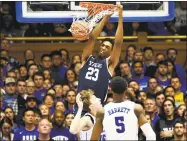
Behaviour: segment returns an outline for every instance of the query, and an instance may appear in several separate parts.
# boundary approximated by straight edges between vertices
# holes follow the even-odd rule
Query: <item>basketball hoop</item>
[[[105,15],[110,13],[112,9],[113,10],[116,10],[118,6],[111,4],[96,3],[90,2],[80,2],[80,6],[87,9],[85,11],[89,12],[87,17],[73,17],[73,22],[69,30],[72,34],[73,36],[79,40],[83,40],[88,39],[89,34],[93,29],[93,28]],[[80,37],[85,37],[84,39]]]

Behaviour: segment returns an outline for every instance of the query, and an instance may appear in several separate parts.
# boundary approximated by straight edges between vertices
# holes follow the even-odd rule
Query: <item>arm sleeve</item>
[[[155,141],[156,139],[156,135],[151,126],[149,123],[146,123],[144,124],[140,127],[143,132],[145,135],[146,136],[146,140],[150,141],[148,140],[154,140]]]

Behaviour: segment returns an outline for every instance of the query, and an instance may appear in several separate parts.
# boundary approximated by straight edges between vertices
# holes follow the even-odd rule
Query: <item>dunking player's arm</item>
[[[123,43],[123,8],[120,4],[119,7],[119,14],[118,25],[117,30],[115,36],[115,41],[113,49],[110,57],[107,58],[108,62],[108,68],[110,73],[113,74],[114,70],[117,65],[118,64],[121,52],[121,48]]]
[[[94,29],[90,34],[89,37],[88,41],[85,46],[83,50],[82,56],[81,61],[82,59],[82,66],[83,66],[87,59],[92,53],[94,48],[95,43],[97,39],[97,38],[100,34],[103,29],[104,26],[110,18],[112,14],[113,13],[105,15],[103,19],[101,21]]]
[[[151,126],[147,121],[144,113],[143,107],[139,104],[135,104],[135,106],[134,111],[138,119],[138,122],[141,129],[145,135],[146,136],[146,140],[156,140],[156,136]],[[98,111],[96,117],[96,122],[94,126],[91,138],[91,140],[98,140],[102,131],[103,131],[103,124],[102,124],[104,117],[104,109],[102,109]]]

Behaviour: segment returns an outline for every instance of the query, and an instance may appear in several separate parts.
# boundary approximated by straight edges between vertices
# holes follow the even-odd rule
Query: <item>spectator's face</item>
[[[62,60],[66,62],[67,60],[67,52],[63,50],[61,52],[62,56]]]
[[[56,94],[55,90],[51,89],[49,90],[48,90],[47,94],[50,94],[54,96],[55,94],[56,96]]]
[[[180,90],[181,86],[181,84],[178,78],[172,78],[171,81],[171,86],[173,86],[175,90]]]
[[[151,99],[147,99],[144,104],[145,108],[145,111],[149,113],[151,113],[155,111],[156,109],[156,102],[155,101]]]
[[[36,113],[35,114],[35,125],[39,125],[38,124],[41,119],[40,115]]]
[[[167,74],[168,69],[167,66],[163,65],[159,65],[158,69],[158,73],[162,76],[166,76]]]
[[[133,81],[129,83],[129,87],[132,88],[133,88],[134,92],[138,91],[139,90],[139,86],[137,82],[136,82]]]
[[[69,104],[75,104],[76,102],[76,95],[74,91],[69,91],[67,94],[66,100],[67,100]]]
[[[68,114],[66,117],[65,121],[68,127],[69,126],[70,128],[73,118],[74,120],[74,115],[72,114]]]
[[[41,88],[43,87],[43,83],[44,81],[42,76],[37,76],[37,74],[34,78],[34,82],[36,86],[36,88],[40,89]]]
[[[63,65],[62,64],[62,60],[61,56],[57,55],[54,55],[52,58],[53,65],[58,67],[59,66]]]
[[[42,105],[41,107],[40,105],[40,111],[43,117],[44,116],[48,116],[49,114],[49,109],[46,105]]]
[[[157,86],[155,89],[154,93],[156,94],[158,92],[162,92],[163,90],[163,88],[161,86]]]
[[[168,73],[172,73],[173,71],[174,66],[173,66],[171,62],[168,62]]]
[[[155,59],[156,63],[156,64],[160,61],[165,59],[164,55],[161,55],[161,54],[155,57],[157,58]]]
[[[11,132],[12,128],[10,124],[6,122],[2,125],[2,130],[3,136],[9,136]]]
[[[49,79],[45,79],[47,80],[44,80],[43,87],[47,90],[51,88],[52,86],[52,85]]]
[[[35,113],[32,111],[27,111],[24,116],[25,125],[26,124],[33,124],[35,121]]]
[[[142,75],[143,71],[143,67],[141,63],[137,62],[139,63],[135,63],[134,66],[133,70],[134,70],[135,75],[139,76]]]
[[[31,100],[27,102],[27,106],[30,108],[33,108],[37,106],[37,104],[35,100],[31,99]]]
[[[170,116],[174,114],[174,108],[171,102],[170,101],[166,101],[163,106],[164,106],[164,112],[166,116]]]
[[[175,62],[177,55],[175,50],[169,50],[168,53],[167,57],[173,61],[174,62]]]
[[[78,63],[82,62],[81,61],[81,60],[80,56],[76,55],[77,56],[74,56],[73,60],[73,64]]]
[[[149,82],[149,87],[151,90],[155,90],[155,88],[156,88],[158,84],[157,85],[157,80],[153,78],[154,79],[150,79]]]
[[[9,49],[9,44],[8,40],[3,40],[2,39],[1,44],[2,49]]]
[[[40,121],[38,127],[38,132],[41,134],[45,135],[49,135],[51,131],[51,127],[52,127],[50,122],[46,119],[44,119]]]
[[[5,57],[5,58],[9,59],[9,53],[6,51],[1,51],[0,55],[1,53],[1,57]]]
[[[42,67],[46,68],[50,68],[52,66],[52,62],[51,58],[46,56],[47,57],[44,57],[41,63]]]
[[[66,112],[65,111],[65,107],[63,103],[63,102],[60,101],[56,103],[56,105],[55,109],[58,111]]]
[[[153,58],[153,52],[150,50],[146,50],[144,53],[144,59],[147,61],[151,61]]]
[[[133,58],[133,57],[135,50],[133,47],[129,47],[127,51],[127,55],[129,58]]]
[[[139,101],[144,102],[147,98],[147,94],[144,92],[140,92],[139,97],[138,95],[138,100],[141,100]]]
[[[65,96],[67,92],[68,90],[69,92],[70,88],[68,85],[63,85],[62,90],[63,95]]]
[[[33,51],[29,50],[27,50],[25,54],[25,60],[34,59],[34,55]]]
[[[44,76],[44,78],[47,79],[51,79],[51,76],[50,71],[46,70],[44,72],[43,70]]]
[[[56,92],[56,97],[61,97],[63,94],[63,89],[61,85],[55,85],[54,88]],[[64,95],[65,95],[65,94],[64,93]]]
[[[176,135],[178,137],[182,137],[184,134],[185,129],[184,128],[183,124],[179,123],[176,123],[174,129],[174,135]]]
[[[72,70],[68,70],[67,73],[67,79],[69,83],[71,83],[75,81],[75,75],[73,71]]]
[[[130,73],[130,66],[129,68],[128,64],[124,63],[120,65],[120,68],[121,76],[128,76]]]
[[[13,113],[12,109],[8,108],[6,108],[5,112],[5,116],[11,119],[12,121],[14,118],[14,111]]]
[[[16,93],[16,84],[14,83],[10,83],[6,85],[5,86],[5,90],[6,94],[13,95]]]
[[[81,63],[77,63],[75,66],[74,70],[77,75],[79,75],[81,67]]]
[[[11,77],[15,79],[16,80],[17,80],[17,76],[15,72],[8,72],[7,77]]]
[[[180,117],[182,117],[183,113],[186,109],[186,106],[185,105],[181,105],[178,109],[177,112]]]
[[[51,96],[47,96],[44,102],[45,105],[49,108],[51,108],[53,106],[54,102],[54,101]]]
[[[134,59],[134,60],[139,61],[143,61],[143,53],[141,52],[137,52],[136,54],[135,52]]]
[[[28,71],[29,76],[33,76],[34,73],[39,71],[37,66],[36,65],[32,65],[29,69],[29,73]]]
[[[27,75],[27,68],[23,66],[19,69],[20,77],[26,77]]]
[[[112,50],[112,44],[108,41],[104,41],[100,47],[99,54],[99,56],[103,58],[106,57],[110,56],[110,54]]]
[[[174,97],[175,96],[175,92],[173,88],[172,87],[168,87],[165,91],[165,95],[167,96],[171,96]]]
[[[35,85],[36,84],[32,81],[28,82],[27,83],[26,89],[27,91],[28,96],[29,95],[33,95],[33,94],[36,88]]]
[[[58,125],[62,125],[65,117],[63,113],[59,112],[55,114],[54,119],[55,121]]]
[[[17,90],[18,94],[22,95],[25,94],[26,90],[26,82],[22,81],[19,81],[17,85]]]
[[[159,107],[161,107],[163,102],[165,99],[165,98],[164,94],[160,94],[160,95],[156,97],[156,105]]]

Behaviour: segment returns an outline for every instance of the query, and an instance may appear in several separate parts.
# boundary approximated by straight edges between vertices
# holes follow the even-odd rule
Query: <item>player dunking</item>
[[[80,134],[80,140],[81,140],[85,141],[90,140],[94,124],[95,124],[95,118],[97,111],[98,108],[99,110],[102,106],[99,98],[96,98],[96,97],[93,92],[93,91],[89,89],[90,90],[83,90],[77,95],[76,100],[78,107],[78,111],[76,115],[71,124],[70,128],[70,132],[73,134],[81,133]],[[88,112],[82,117],[81,116],[81,112],[82,114],[83,106]]]
[[[112,79],[110,85],[111,89],[113,93],[113,97],[114,101],[104,106],[104,109],[102,108],[98,111],[96,117],[96,121],[92,134],[91,140],[98,140],[100,135],[104,128],[105,132],[106,138],[106,140],[138,140],[138,131],[139,127],[141,128],[146,137],[146,140],[156,140],[156,136],[151,126],[147,121],[144,114],[143,107],[140,105],[128,100],[125,100],[124,97],[125,92],[127,89],[127,83],[124,79],[124,78],[117,76]]]
[[[82,57],[82,67],[80,71],[79,81],[78,86],[78,93],[82,90],[92,89],[95,93],[96,97],[101,99],[101,103],[103,103],[107,92],[109,79],[110,79],[113,74],[114,70],[118,63],[121,52],[121,47],[123,43],[123,10],[122,6],[119,6],[118,10],[119,14],[119,16],[118,25],[115,37],[115,41],[113,44],[113,40],[109,39],[105,39],[100,47],[99,53],[98,57],[93,57],[92,54],[97,38],[100,34],[104,26],[109,19],[112,14],[107,14],[89,35],[89,39],[86,45],[83,50]]]

